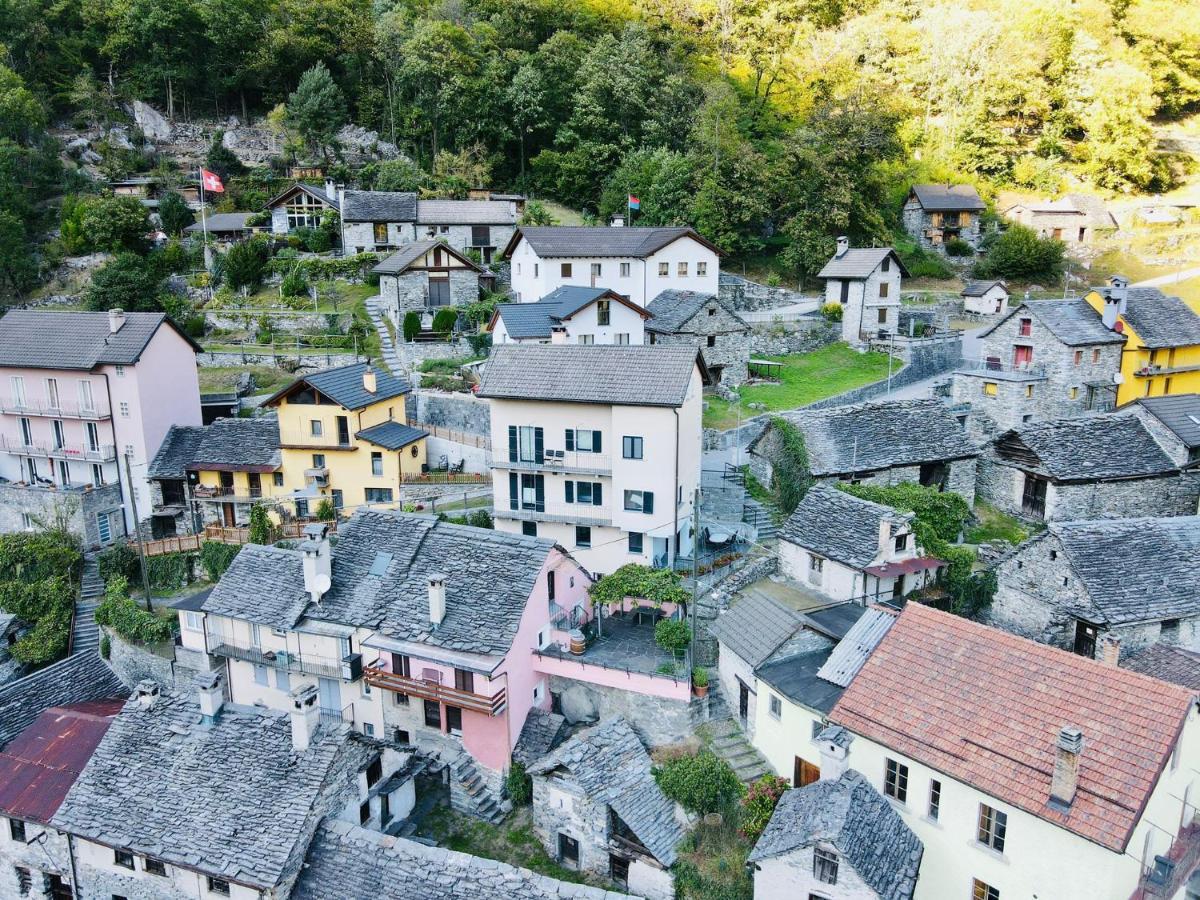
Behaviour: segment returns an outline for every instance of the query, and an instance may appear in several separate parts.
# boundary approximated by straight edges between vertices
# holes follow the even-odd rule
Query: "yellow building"
[[[299,519],[315,514],[319,502],[328,498],[336,509],[349,513],[361,505],[394,506],[399,500],[403,481],[419,476],[426,461],[426,432],[406,424],[405,396],[411,389],[407,381],[366,363],[357,363],[302,376],[267,400],[264,405],[277,408],[284,492],[295,498],[295,512]]]
[[[1193,306],[1178,297],[1168,296],[1155,287],[1130,287],[1123,277],[1113,276],[1108,287],[1094,289],[1085,296],[1085,301],[1100,314],[1105,325],[1127,336],[1122,353],[1121,378],[1117,393],[1117,404],[1122,405],[1144,397],[1186,394],[1200,391],[1200,316]]]

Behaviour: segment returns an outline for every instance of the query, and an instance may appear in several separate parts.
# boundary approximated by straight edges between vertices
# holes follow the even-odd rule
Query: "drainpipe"
[[[110,423],[110,433],[116,456],[117,483],[121,493],[121,513],[124,522],[126,505],[125,494],[125,488],[128,487],[130,494],[130,502],[132,502],[132,483],[126,484],[122,477],[118,442],[116,431],[117,412],[113,402],[110,379],[107,373],[102,373],[105,383],[105,392],[108,403]],[[86,541],[86,520],[84,526],[84,537]]]
[[[77,877],[73,837],[68,831],[66,838],[68,852],[69,874],[73,896],[80,897]]]
[[[673,537],[677,542],[679,531],[678,527],[679,487],[679,463],[680,429],[679,411],[677,407],[672,407],[675,419],[675,440],[673,496],[672,500],[674,512],[673,517]],[[669,544],[668,558],[673,567],[675,552]]]

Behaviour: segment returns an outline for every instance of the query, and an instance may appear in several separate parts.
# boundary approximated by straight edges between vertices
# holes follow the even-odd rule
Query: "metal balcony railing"
[[[372,686],[442,703],[494,717],[501,714],[507,707],[506,690],[501,688],[491,696],[469,691],[465,691],[444,685],[438,680],[393,674],[385,661],[364,668],[364,679]]]
[[[94,448],[86,445],[70,444],[57,445],[43,442],[26,443],[22,440],[5,436],[2,443],[4,449],[10,452],[27,456],[98,462],[109,462],[116,459],[116,448],[112,445],[98,445]]]
[[[292,672],[341,679],[347,670],[341,660],[289,650],[266,650],[247,641],[236,639],[226,635],[208,632],[206,636],[210,654]]]
[[[493,462],[493,468],[527,471],[535,471],[553,470],[571,473],[610,474],[612,470],[612,460],[609,454],[546,449],[541,460],[515,460],[507,455],[495,455]]]
[[[536,521],[586,525],[606,526],[612,523],[611,509],[605,505],[598,506],[584,503],[553,503],[519,502],[514,505],[511,500],[508,504],[501,503],[496,506],[495,513],[497,517],[525,521]]]
[[[1030,363],[1017,366],[1003,363],[995,360],[981,359],[963,359],[957,367],[956,371],[982,375],[1013,376],[1021,376],[1031,378],[1042,378],[1046,376],[1046,369],[1044,365]]]
[[[111,412],[106,405],[95,403],[91,406],[84,406],[80,404],[61,401],[55,404],[45,401],[7,397],[0,397],[0,411],[16,415],[95,420],[111,418]]]

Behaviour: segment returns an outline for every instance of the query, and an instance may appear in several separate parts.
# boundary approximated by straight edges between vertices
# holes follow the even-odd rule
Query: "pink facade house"
[[[134,504],[143,520],[150,515],[150,493],[145,471],[171,425],[201,425],[195,353],[200,348],[162,313],[80,312],[13,310],[0,319],[0,531],[26,530],[65,514],[88,547],[106,545],[134,528]]]

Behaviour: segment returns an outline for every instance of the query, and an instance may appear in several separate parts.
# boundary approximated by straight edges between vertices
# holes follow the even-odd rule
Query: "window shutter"
[[[593,444],[592,448],[593,452],[599,453],[602,451],[601,438],[602,433],[598,430],[593,430]]]
[[[513,472],[509,474],[509,478],[510,508],[514,510],[518,509],[518,503],[519,483],[517,473]]]
[[[602,483],[593,483],[593,505],[598,506],[602,505]]]
[[[539,427],[534,427],[535,461],[541,464],[544,460],[544,435],[543,428]]]
[[[654,511],[654,493],[649,491],[643,491],[643,512],[647,514],[652,514]]]
[[[574,503],[574,482],[568,479],[565,483],[565,499],[567,503]]]
[[[518,460],[518,435],[517,426],[511,424],[508,428],[509,458],[510,463]]]
[[[538,511],[544,511],[545,496],[544,489],[544,476],[538,474],[535,478],[535,495]]]
[[[573,429],[566,429],[565,434],[565,449],[569,451],[574,451],[574,433]]]

